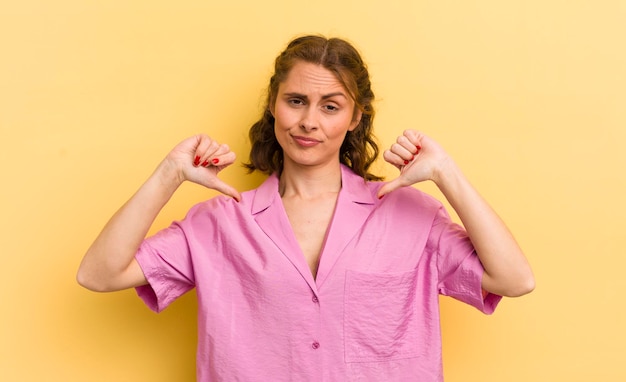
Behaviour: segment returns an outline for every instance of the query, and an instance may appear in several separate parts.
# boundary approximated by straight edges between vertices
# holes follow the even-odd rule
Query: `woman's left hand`
[[[405,130],[402,135],[397,138],[396,142],[389,149],[384,151],[383,156],[384,160],[398,168],[401,174],[396,178],[386,183],[378,192],[378,197],[380,198],[393,190],[420,182],[431,180],[437,183],[440,176],[451,159],[445,151],[439,144],[429,137],[420,132],[413,130]]]
[[[449,155],[434,140],[414,130],[406,130],[389,149],[384,152],[384,159],[400,169],[400,175],[381,187],[378,193],[379,198],[393,190],[427,180],[433,181],[445,197],[460,219],[474,247],[484,269],[481,285],[483,290],[502,296],[520,296],[534,290],[534,275],[521,249],[502,220],[469,182]]]

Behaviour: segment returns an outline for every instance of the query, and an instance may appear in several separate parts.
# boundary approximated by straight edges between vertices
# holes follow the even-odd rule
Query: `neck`
[[[328,193],[337,194],[341,188],[341,171],[340,164],[336,166],[328,166],[321,168],[292,168],[286,165],[280,177],[279,190],[281,197],[299,197],[305,199],[314,198]]]

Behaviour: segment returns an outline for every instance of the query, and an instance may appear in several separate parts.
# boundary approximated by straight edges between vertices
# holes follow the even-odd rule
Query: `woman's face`
[[[359,123],[361,112],[354,114],[355,104],[349,93],[333,73],[319,65],[300,61],[296,63],[289,73],[285,81],[279,84],[275,101],[271,110],[275,120],[274,133],[284,153],[284,170],[295,167],[320,167],[339,164],[339,152],[347,132],[353,130]]]

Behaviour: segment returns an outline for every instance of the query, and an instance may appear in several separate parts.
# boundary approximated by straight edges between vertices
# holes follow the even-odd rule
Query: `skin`
[[[322,67],[314,64],[301,62],[294,66],[284,82],[279,85],[275,103],[271,108],[272,113],[275,118],[275,135],[285,154],[284,172],[309,171],[313,169],[328,168],[336,172],[339,168],[339,151],[347,132],[355,129],[362,113],[353,118],[355,103],[341,83],[336,78],[333,73]]]
[[[387,183],[377,193],[380,198],[398,188],[425,181],[432,181],[437,185],[459,217],[473,244],[485,270],[482,281],[482,289],[502,296],[517,297],[531,292],[535,286],[533,273],[521,249],[505,224],[464,175],[458,166],[439,144],[424,134],[413,130],[406,130],[389,149],[383,153],[384,159],[395,166],[401,171],[399,177]]]
[[[354,113],[355,102],[333,73],[318,65],[300,62],[293,67],[284,82],[280,84],[275,102],[271,109],[275,119],[275,135],[284,152],[284,165],[280,180],[280,194],[294,233],[314,277],[316,276],[320,255],[327,230],[333,215],[338,194],[341,187],[341,174],[339,156],[340,148],[348,131],[354,130],[358,124],[362,113]]]
[[[339,149],[347,132],[357,127],[361,113],[355,113],[354,101],[333,74],[321,66],[300,62],[293,67],[286,80],[280,84],[275,103],[270,107],[276,121],[275,134],[284,152],[284,168],[280,178],[280,194],[294,233],[312,273],[316,275],[320,252],[341,186]],[[110,220],[84,256],[77,275],[78,282],[86,288],[97,291],[113,291],[142,285],[147,282],[134,256],[155,218],[179,186],[187,180],[232,196],[238,202],[241,198],[239,192],[218,178],[219,171],[235,162],[236,156],[229,148],[205,135],[198,135],[182,141],[172,150],[138,191]],[[401,174],[379,190],[380,198],[396,189],[431,180],[437,185],[461,219],[485,269],[482,284],[483,290],[505,296],[519,296],[534,290],[534,279],[531,269],[515,239],[499,217],[468,181],[454,161],[434,140],[415,130],[406,130],[383,155],[384,160],[398,168]]]
[[[236,156],[227,145],[221,144],[204,135],[196,135],[181,142],[172,150],[135,194],[121,207],[105,226],[83,258],[77,276],[78,283],[92,291],[107,292],[120,290],[147,284],[146,279],[134,256],[156,217],[180,185],[187,180],[221,192],[237,200],[241,198],[239,192],[219,179],[217,175],[221,170],[235,162]],[[200,165],[206,162],[205,166]]]

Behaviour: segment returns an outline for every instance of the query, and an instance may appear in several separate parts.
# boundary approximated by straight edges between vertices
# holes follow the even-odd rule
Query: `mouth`
[[[292,139],[299,145],[305,147],[312,147],[322,142],[320,141],[309,137],[299,136],[292,136]]]

